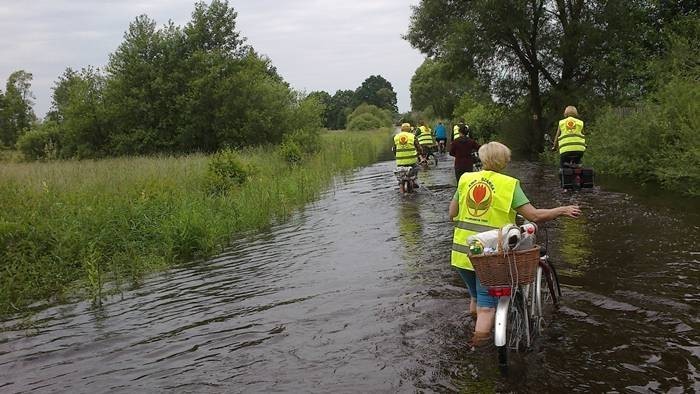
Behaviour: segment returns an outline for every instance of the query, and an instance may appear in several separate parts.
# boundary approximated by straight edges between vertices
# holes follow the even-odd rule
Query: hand
[[[569,206],[564,206],[560,207],[562,211],[560,215],[574,218],[578,218],[581,214],[581,210],[579,206],[577,205],[571,205]]]

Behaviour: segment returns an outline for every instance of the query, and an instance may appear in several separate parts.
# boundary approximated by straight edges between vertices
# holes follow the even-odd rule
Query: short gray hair
[[[497,172],[503,170],[511,160],[511,150],[504,144],[497,142],[490,142],[481,146],[478,152],[478,155],[483,165],[483,169],[495,171]]]

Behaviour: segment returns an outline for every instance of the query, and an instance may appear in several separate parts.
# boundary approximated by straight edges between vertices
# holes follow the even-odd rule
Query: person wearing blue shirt
[[[439,148],[440,153],[444,153],[445,148],[447,140],[446,135],[446,131],[445,127],[442,122],[439,122],[437,126],[435,128],[435,138]]]

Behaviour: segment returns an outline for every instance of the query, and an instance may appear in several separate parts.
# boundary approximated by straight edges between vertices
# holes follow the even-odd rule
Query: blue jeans
[[[458,271],[459,274],[465,283],[472,299],[476,300],[477,306],[484,308],[496,308],[498,302],[498,298],[488,294],[488,287],[482,286],[475,272],[476,271],[455,267]]]

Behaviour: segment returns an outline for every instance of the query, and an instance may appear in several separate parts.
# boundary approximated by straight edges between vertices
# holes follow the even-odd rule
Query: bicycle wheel
[[[546,324],[546,319],[544,314],[547,307],[557,305],[561,294],[558,278],[554,266],[547,259],[543,259],[538,267],[535,281],[532,292],[533,296],[533,302],[531,307],[532,325],[534,333],[540,334]]]
[[[508,365],[509,353],[512,351],[518,352],[524,350],[530,346],[530,339],[529,318],[524,296],[522,291],[519,287],[512,297],[508,312],[506,332],[506,345],[497,347],[498,359],[499,368],[504,375],[508,370]]]
[[[427,166],[430,167],[437,167],[438,163],[438,159],[437,159],[436,155],[431,152],[426,156]]]

